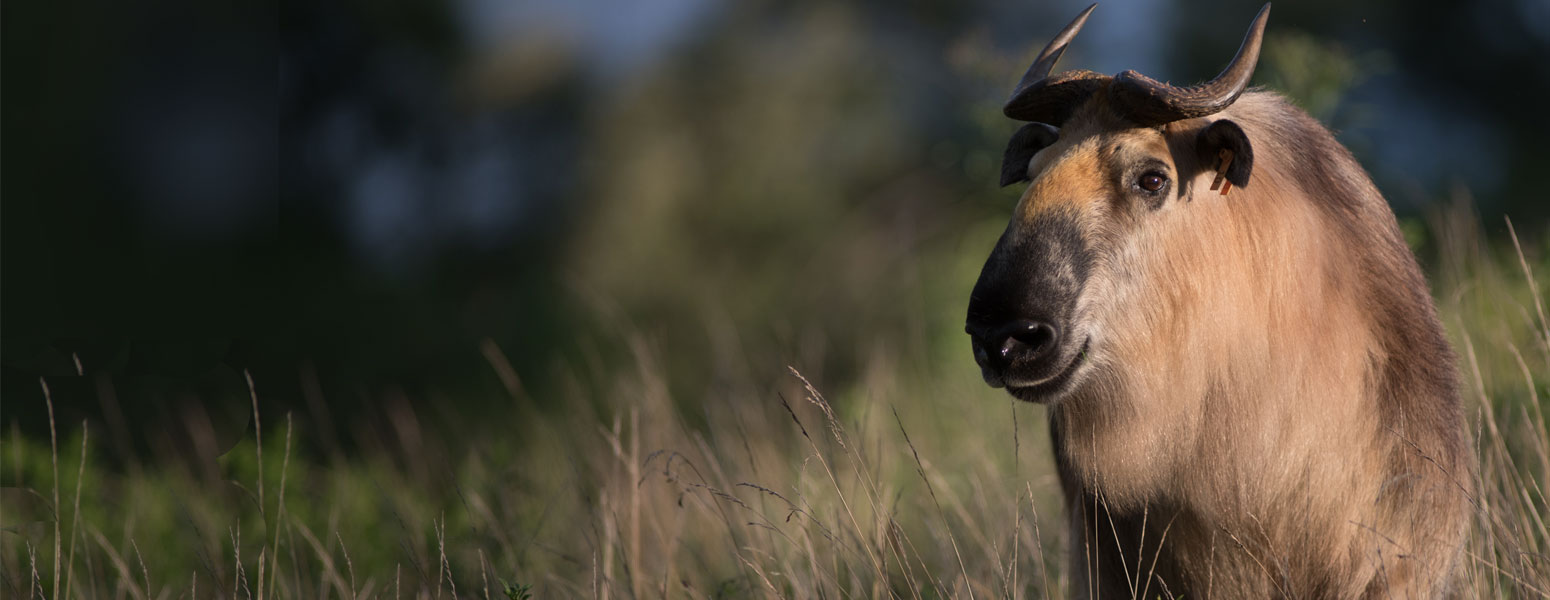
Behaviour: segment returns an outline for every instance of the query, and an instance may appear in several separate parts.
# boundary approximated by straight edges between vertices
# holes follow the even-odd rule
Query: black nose
[[[1036,361],[1049,354],[1057,347],[1058,331],[1051,325],[1042,321],[1026,320],[1017,320],[993,329],[986,336],[970,331],[976,362],[983,368],[999,371],[1015,363]]]

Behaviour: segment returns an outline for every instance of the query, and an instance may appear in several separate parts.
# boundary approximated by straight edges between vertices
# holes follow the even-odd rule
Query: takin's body
[[[1420,271],[1387,204],[1351,155],[1318,122],[1271,93],[1249,92],[1217,117],[1234,120],[1257,143],[1253,184],[1222,199],[1208,189],[1213,173],[1203,169],[1191,185],[1196,211],[1177,211],[1141,225],[1126,243],[1126,267],[1152,273],[1132,287],[1119,272],[1091,309],[1111,350],[1092,378],[1052,408],[1051,427],[1071,519],[1071,545],[1092,552],[1090,566],[1079,552],[1072,567],[1075,581],[1089,580],[1097,597],[1130,597],[1150,585],[1149,593],[1195,598],[1346,598],[1361,597],[1432,598],[1448,592],[1465,534],[1471,459],[1460,412],[1454,360]],[[1197,120],[1168,124],[1169,128],[1201,127]]]
[[[1001,182],[1029,182],[1006,231],[993,249],[970,297],[966,329],[986,382],[1024,400],[1048,403],[1057,464],[1071,516],[1073,597],[1298,598],[1431,598],[1454,595],[1473,489],[1471,453],[1461,412],[1455,362],[1418,265],[1402,239],[1394,215],[1358,162],[1320,124],[1273,93],[1247,91],[1268,16],[1268,4],[1256,18],[1237,56],[1215,80],[1183,89],[1129,71],[1113,77],[1080,70],[1051,75],[1052,66],[1093,9],[1084,12],[1044,49],[1003,110],[1009,117],[1030,122],[1011,138]]]

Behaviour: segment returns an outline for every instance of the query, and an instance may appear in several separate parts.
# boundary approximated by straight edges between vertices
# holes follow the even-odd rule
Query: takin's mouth
[[[1074,375],[1086,361],[1090,342],[1090,338],[1087,338],[1068,364],[1059,373],[1045,379],[1026,384],[1007,383],[1006,388],[1009,394],[1018,399],[1028,402],[1044,404],[1068,391],[1074,379]]]

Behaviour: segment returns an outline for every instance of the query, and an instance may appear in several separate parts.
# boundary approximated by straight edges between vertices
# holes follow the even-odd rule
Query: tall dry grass
[[[117,472],[95,466],[90,432],[82,427],[45,445],[10,433],[0,442],[0,480],[24,486],[3,496],[0,596],[20,598],[476,598],[524,597],[1042,598],[1066,596],[1068,538],[1050,458],[1043,408],[1016,404],[982,385],[965,356],[938,369],[920,369],[922,350],[868,347],[863,375],[852,384],[814,382],[796,365],[772,389],[749,378],[725,377],[686,410],[660,363],[668,353],[645,335],[625,335],[632,359],[628,371],[576,366],[568,387],[579,408],[544,413],[511,384],[514,406],[507,436],[448,445],[401,404],[385,404],[396,437],[355,458],[299,453],[293,443],[298,421],[256,422],[255,434],[219,462],[223,481],[209,481],[190,469],[152,463]],[[1527,247],[1504,225],[1505,247],[1486,244],[1467,207],[1436,218],[1431,226],[1439,305],[1460,355],[1478,463],[1479,484],[1464,576],[1472,597],[1543,597],[1550,588],[1545,486],[1550,479],[1550,449],[1541,390],[1550,379],[1550,336],[1542,289],[1547,264],[1545,246]],[[492,343],[484,351],[497,373],[512,372]],[[1140,587],[1134,597],[1167,597],[1164,591]],[[264,382],[256,382],[252,400],[258,416]],[[1151,557],[1138,557],[1130,568],[1145,569]]]

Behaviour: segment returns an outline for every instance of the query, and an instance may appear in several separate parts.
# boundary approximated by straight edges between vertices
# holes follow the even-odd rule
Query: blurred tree
[[[185,410],[166,398],[210,397],[212,416],[246,397],[241,370],[255,373],[267,411],[297,407],[345,429],[377,419],[376,403],[394,393],[447,420],[469,421],[510,400],[488,358],[497,348],[533,403],[553,402],[555,386],[618,366],[634,334],[664,349],[667,377],[689,403],[723,382],[779,378],[780,365],[797,361],[828,385],[850,379],[879,345],[920,348],[919,367],[957,358],[965,283],[1016,195],[993,187],[1003,142],[1016,125],[999,115],[999,104],[1036,49],[1085,2],[1001,4],[980,1],[680,3],[654,8],[541,0],[519,5],[408,1],[280,4],[277,17],[258,9],[158,6],[80,11],[44,2],[0,6],[5,82],[0,270],[0,385],[9,418],[38,422],[37,376],[70,378],[78,356],[89,377],[58,385],[61,404],[100,414],[99,380],[117,388],[129,420]],[[1510,210],[1524,229],[1542,229],[1546,212],[1533,179],[1547,152],[1540,142],[1550,29],[1542,3],[1528,0],[1384,2],[1362,6],[1324,1],[1276,7],[1260,77],[1339,130],[1402,210],[1437,197],[1450,177],[1475,188],[1487,223]],[[1143,6],[1103,6],[1061,64],[1070,68],[1144,68],[1174,82],[1209,78],[1235,50],[1252,9],[1180,0]]]

